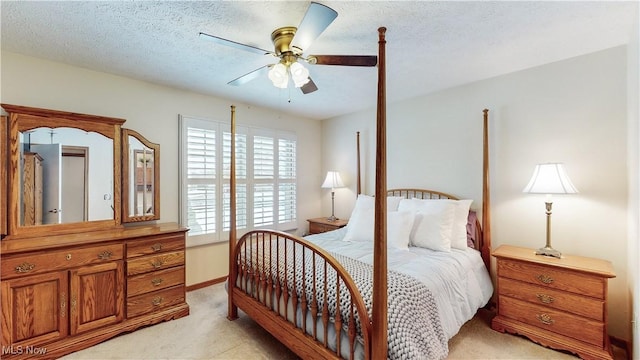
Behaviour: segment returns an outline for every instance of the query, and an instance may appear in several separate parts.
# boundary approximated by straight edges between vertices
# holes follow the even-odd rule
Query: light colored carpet
[[[226,320],[227,300],[224,284],[218,284],[187,293],[187,301],[190,306],[190,315],[176,320],[166,322],[117,337],[87,349],[63,357],[64,360],[79,359],[254,359],[297,359],[294,354],[240,311],[240,318],[234,321]],[[460,331],[449,343],[450,353],[448,359],[577,359],[573,356],[539,346],[522,337],[506,334],[502,334],[492,330],[489,325],[491,313],[481,309],[476,316],[462,327]]]

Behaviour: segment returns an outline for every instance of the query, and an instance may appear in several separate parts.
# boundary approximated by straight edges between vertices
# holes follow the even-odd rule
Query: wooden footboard
[[[371,321],[364,302],[352,278],[330,254],[301,238],[282,232],[270,230],[260,230],[247,233],[237,243],[232,256],[235,278],[229,278],[229,290],[232,294],[233,303],[302,358],[340,358],[355,359],[358,352],[366,359],[370,359],[370,343]]]

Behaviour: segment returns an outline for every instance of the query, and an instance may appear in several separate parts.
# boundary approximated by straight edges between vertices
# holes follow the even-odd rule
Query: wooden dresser
[[[307,220],[309,224],[309,234],[314,234],[321,233],[338,229],[343,227],[347,225],[348,221],[346,220],[338,219],[334,221],[329,221],[325,216],[320,218],[315,218]]]
[[[613,359],[607,330],[607,295],[608,279],[615,277],[611,263],[604,260],[565,255],[561,259],[537,255],[533,249],[502,245],[492,253],[497,260],[498,313],[492,322],[492,329],[499,331],[520,334],[544,346],[572,352],[585,359]]]
[[[134,130],[123,128],[124,119],[7,104],[0,105],[10,115],[0,117],[0,339],[1,358],[57,358],[137,328],[189,315],[185,292],[185,242],[187,229],[175,223],[149,223],[160,220],[160,146]],[[141,159],[148,172],[140,190],[134,171]],[[76,159],[71,170],[67,158]],[[142,200],[143,206],[135,206],[138,199]],[[64,214],[82,214],[78,218]]]
[[[20,243],[20,252],[14,252],[12,246],[15,242],[2,240],[1,277],[1,322],[3,358],[28,358],[45,353],[47,358],[54,358],[93,345],[124,332],[132,331],[140,327],[188,315],[189,308],[185,300],[185,234],[187,229],[173,223],[139,226],[80,234],[55,235],[34,243],[33,252]]]

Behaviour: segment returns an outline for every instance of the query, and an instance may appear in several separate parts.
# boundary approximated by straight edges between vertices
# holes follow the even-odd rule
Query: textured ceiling
[[[298,26],[308,6],[308,1],[51,1],[1,1],[1,49],[82,67],[225,98],[236,103],[254,104],[316,119],[322,119],[375,107],[377,81],[375,68],[308,65],[311,75],[320,90],[304,96],[298,89],[276,89],[265,76],[238,87],[227,85],[229,81],[257,68],[275,62],[273,57],[259,55],[203,40],[197,33],[203,32],[272,51],[270,35],[274,29],[284,26]],[[319,1],[339,12],[338,17],[304,54],[377,55],[377,27],[387,26],[387,100],[391,102],[624,44],[630,39],[634,17],[638,17],[638,2],[589,1],[581,2],[520,2],[352,1]]]

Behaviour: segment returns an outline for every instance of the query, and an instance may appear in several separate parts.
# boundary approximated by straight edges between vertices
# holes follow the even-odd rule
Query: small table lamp
[[[334,221],[338,220],[334,214],[334,206],[335,188],[345,187],[337,171],[328,171],[325,179],[321,187],[324,188],[331,188],[332,212],[331,216],[326,220],[330,221]]]
[[[547,194],[546,203],[546,246],[537,250],[535,254],[561,258],[561,253],[551,247],[550,230],[550,224],[552,208],[551,194],[569,194],[578,193],[578,191],[572,183],[564,169],[563,164],[559,163],[537,164],[530,181],[523,191],[524,193],[541,194]]]

